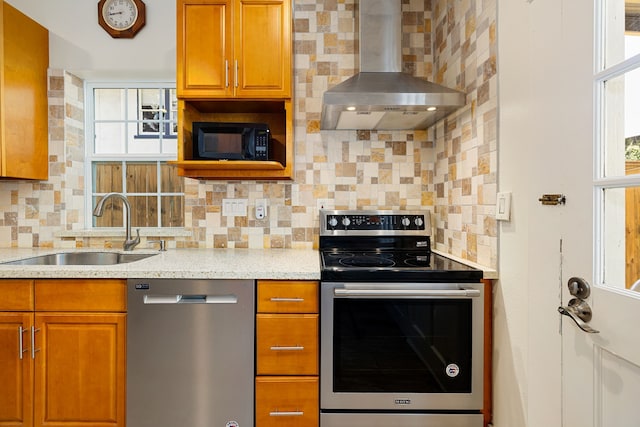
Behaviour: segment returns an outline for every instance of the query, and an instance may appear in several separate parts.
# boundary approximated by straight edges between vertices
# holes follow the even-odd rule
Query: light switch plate
[[[247,211],[248,199],[223,199],[222,204],[222,216],[247,216]]]
[[[496,209],[496,215],[495,213],[496,220],[505,221],[510,221],[511,199],[511,192],[500,192],[497,194]]]

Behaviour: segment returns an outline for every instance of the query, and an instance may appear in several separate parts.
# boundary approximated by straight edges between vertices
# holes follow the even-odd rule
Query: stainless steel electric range
[[[431,252],[429,211],[324,211],[320,211],[321,300],[320,427],[386,427],[390,425],[408,427],[482,427],[483,381],[484,288],[481,271]]]

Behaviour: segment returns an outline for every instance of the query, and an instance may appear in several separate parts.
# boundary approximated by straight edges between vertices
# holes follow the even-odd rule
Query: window
[[[597,218],[597,242],[601,242],[601,251],[597,256],[597,276],[599,283],[612,287],[640,289],[640,214],[640,99],[638,95],[640,87],[640,4],[637,0],[598,0],[598,18],[596,72],[594,78],[596,98],[596,151],[597,167],[594,181]]]
[[[131,227],[183,227],[184,196],[183,181],[174,168],[166,163],[170,160],[175,160],[177,156],[177,100],[174,84],[110,84],[88,83],[86,87],[87,101],[87,157],[86,188],[91,189],[87,202],[87,212],[91,212],[99,199],[105,194],[111,192],[123,193],[131,203]],[[87,218],[87,227],[121,227],[124,223],[122,201],[112,199],[106,203],[103,216]]]

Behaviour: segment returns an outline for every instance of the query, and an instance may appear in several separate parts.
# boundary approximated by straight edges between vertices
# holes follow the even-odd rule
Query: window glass
[[[598,0],[600,21],[597,44],[601,56],[597,60],[599,66],[594,77],[596,92],[596,150],[598,162],[595,179],[596,224],[597,272],[598,284],[614,288],[640,290],[640,285],[636,284],[640,278],[640,199],[640,96],[640,0]]]
[[[182,178],[177,175],[176,168],[166,163],[170,160],[175,160],[177,156],[177,101],[175,87],[167,85],[117,84],[89,84],[86,91],[88,108],[87,139],[87,158],[91,171],[87,176],[87,188],[92,189],[87,202],[90,211],[104,194],[111,192],[123,193],[129,200],[131,207],[131,226],[136,227],[176,227],[183,226],[184,191]],[[89,227],[121,227],[124,222],[122,200],[112,199],[106,204],[102,218],[92,217]]]

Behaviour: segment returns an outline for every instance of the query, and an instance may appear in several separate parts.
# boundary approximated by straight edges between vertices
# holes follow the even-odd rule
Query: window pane
[[[93,193],[123,192],[122,166],[122,162],[93,162],[93,178],[94,186]]]
[[[615,65],[640,53],[640,3],[632,0],[607,0],[603,2],[605,12],[604,17],[605,21],[603,26],[604,30],[604,67],[606,68]]]
[[[125,89],[95,89],[94,92],[95,99],[94,103],[95,107],[95,120],[123,120],[125,117]]]
[[[131,207],[131,223],[132,227],[158,227],[157,205],[158,201],[157,196],[128,196]]]
[[[178,176],[177,169],[175,166],[164,163],[161,166],[161,191],[165,193],[183,193],[183,177]]]
[[[94,152],[97,154],[121,154],[125,153],[124,137],[125,133],[125,127],[124,123],[95,123],[95,135]]]
[[[124,223],[123,211],[124,209],[122,200],[113,197],[105,201],[103,208],[103,215],[100,217],[92,216],[93,220],[93,225],[96,227],[122,227]],[[94,195],[92,206],[96,206],[97,202],[101,199],[101,196],[95,197]]]
[[[183,216],[184,208],[183,204],[184,202],[184,196],[163,196],[161,199],[161,207],[162,211],[161,218],[162,222],[161,226],[166,227],[182,227],[184,222]]]
[[[604,217],[602,235],[602,239],[604,243],[604,282],[606,286],[631,288],[635,282],[640,279],[640,187],[607,189],[603,190],[604,194]]]
[[[127,193],[155,193],[158,191],[157,184],[157,165],[154,161],[153,163],[127,163]]]
[[[604,83],[603,111],[604,125],[604,144],[605,176],[623,176],[627,174],[625,160],[640,160],[640,98],[638,94],[640,90],[640,69],[635,70]]]

